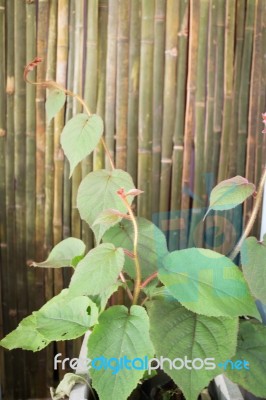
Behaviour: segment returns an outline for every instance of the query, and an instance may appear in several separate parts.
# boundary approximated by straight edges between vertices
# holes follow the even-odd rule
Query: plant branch
[[[125,194],[124,189],[121,189],[117,191],[117,193],[120,197],[125,205],[127,209],[133,225],[134,229],[134,235],[133,250],[135,267],[136,275],[135,283],[134,287],[133,300],[132,304],[137,304],[138,299],[141,287],[141,270],[139,261],[137,248],[138,240],[138,229],[136,219],[129,203],[127,199]]]
[[[81,104],[88,115],[90,116],[92,115],[87,105],[83,99],[77,94],[72,92],[72,91],[66,89],[61,85],[54,81],[49,80],[49,81],[36,82],[29,79],[28,78],[28,73],[34,69],[41,61],[42,63],[42,59],[36,57],[33,61],[26,66],[24,70],[24,79],[27,83],[38,86],[42,86],[46,88],[52,88],[57,89],[64,92],[65,94],[77,99],[77,101]],[[109,160],[112,170],[116,169],[115,168],[110,152],[107,146],[103,137],[101,137],[101,142],[103,146]]]
[[[127,293],[130,300],[133,301],[133,297],[131,292],[126,282],[126,280],[122,272],[121,272],[119,276],[120,276],[121,281],[125,284],[125,288]]]
[[[147,286],[150,282],[158,276],[158,272],[155,272],[147,278],[141,285],[141,288],[143,288]]]
[[[266,180],[266,167],[265,165],[264,169],[259,185],[257,193],[255,200],[255,204],[253,209],[249,220],[241,237],[236,246],[232,252],[230,256],[230,257],[233,261],[237,255],[240,251],[243,243],[246,238],[249,234],[253,226],[260,208],[260,207],[262,200],[264,187]]]

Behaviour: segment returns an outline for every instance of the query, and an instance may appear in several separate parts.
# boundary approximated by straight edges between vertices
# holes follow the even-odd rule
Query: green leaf
[[[97,323],[98,313],[97,306],[88,297],[82,296],[75,297],[73,298],[69,291],[63,291],[48,302],[37,312],[33,313],[36,317],[37,327],[37,331],[47,339],[56,341],[74,339],[82,335],[92,326]]]
[[[250,196],[255,192],[255,184],[249,183],[247,179],[240,176],[236,176],[232,178],[221,182],[211,191],[210,198],[210,204],[204,219],[210,210],[226,210],[231,209],[235,207],[243,202]]]
[[[248,283],[250,289],[255,298],[260,300],[264,303],[266,303],[266,235],[265,235],[262,242],[260,242],[254,237],[250,237],[245,240],[241,248],[241,260],[243,272],[246,279]]]
[[[68,159],[70,163],[70,176],[72,175],[73,171],[77,164],[92,152],[96,147],[103,133],[103,122],[101,118],[97,115],[78,114],[68,121],[63,130],[61,136],[61,144],[65,154]]]
[[[47,122],[48,124],[61,109],[64,105],[66,100],[66,96],[64,92],[64,91],[57,89],[50,89],[49,92],[45,105],[47,117]]]
[[[100,244],[99,246],[93,249],[79,262],[71,279],[69,287],[70,293],[78,295],[96,295],[105,291],[117,281],[119,275],[123,268],[124,262],[124,251],[120,248],[116,248],[111,244]]]
[[[84,243],[79,239],[72,237],[65,239],[59,243],[53,248],[48,257],[46,261],[38,263],[34,262],[33,261],[32,266],[37,267],[54,268],[58,268],[68,266],[75,266],[75,260],[77,256],[81,256],[84,254],[86,247]]]
[[[101,294],[90,296],[91,300],[96,304],[99,310],[99,313],[103,312],[106,306],[108,301],[112,294],[116,292],[121,285],[122,287],[121,283],[117,283],[109,287],[103,292]]]
[[[132,306],[130,310],[123,306],[114,306],[103,312],[99,318],[99,323],[94,329],[89,338],[88,345],[88,357],[91,359],[101,357],[96,366],[100,367],[99,361],[104,358],[115,358],[119,359],[125,356],[129,359],[149,357],[152,357],[154,353],[153,347],[149,335],[149,320],[144,308],[139,306]],[[101,400],[118,399],[127,399],[130,394],[143,376],[144,370],[130,369],[132,370],[122,369],[117,373],[110,369],[98,369],[98,370],[91,368],[90,373],[92,380],[92,385],[96,390]]]
[[[36,318],[33,314],[23,319],[15,330],[10,333],[4,338],[0,341],[0,345],[10,350],[17,348],[21,348],[25,350],[30,350],[34,352],[38,351],[46,347],[50,342],[42,335],[37,331],[36,326]]]
[[[142,277],[145,278],[149,276],[159,268],[162,262],[163,257],[168,254],[168,251],[165,237],[161,230],[152,223],[144,218],[137,218],[138,230],[139,233],[138,238],[138,252],[142,273]],[[103,238],[103,242],[110,242],[127,250],[132,251],[133,249],[134,233],[134,229],[131,221],[123,220],[120,224],[109,229],[105,234]],[[134,260],[126,256],[125,261],[125,269],[129,276],[135,278],[135,271]]]
[[[233,362],[239,360],[246,360],[249,364],[249,370],[245,369],[238,370],[236,369],[227,368],[225,373],[228,377],[230,379],[249,391],[256,396],[265,398],[266,394],[265,376],[266,366],[266,326],[261,324],[256,321],[245,321],[240,324],[239,337],[237,347],[237,351],[235,355],[232,359]]]
[[[88,381],[86,375],[81,375],[72,373],[69,373],[65,374],[63,379],[59,384],[56,389],[52,388],[50,388],[50,392],[52,399],[53,400],[60,400],[65,398],[65,396],[70,396],[70,393],[73,387],[77,384],[84,384],[84,383],[90,386]]]
[[[246,315],[253,316],[260,319],[256,306],[242,273],[239,269],[229,258],[208,249],[191,248],[179,251],[174,251],[164,258],[164,267],[160,269],[158,277],[167,288],[171,294],[183,305],[191,311],[209,316],[225,316],[232,317]]]
[[[89,173],[82,181],[79,187],[77,198],[77,206],[79,210],[81,218],[89,224],[95,235],[97,243],[99,243],[104,233],[109,227],[105,225],[93,225],[103,211],[109,208],[113,208],[123,213],[127,213],[127,209],[126,207],[117,193],[117,189],[124,188],[126,191],[135,187],[134,186],[132,179],[129,174],[121,170],[116,169],[112,171],[100,170]],[[127,199],[130,205],[132,203],[133,197],[128,195]]]
[[[237,338],[238,319],[209,317],[195,314],[181,306],[179,302],[173,300],[156,300],[148,302],[147,304],[151,327],[150,332],[152,341],[154,345],[157,358],[164,357],[168,358],[172,361],[176,359],[188,360],[201,359],[206,363],[206,358],[213,358],[208,363],[213,362],[212,369],[206,369],[207,364],[202,364],[199,360],[194,364],[190,363],[186,364],[190,369],[185,366],[179,369],[171,368],[167,360],[163,364],[163,369],[174,381],[181,388],[186,400],[196,400],[200,392],[221,370],[216,366],[219,362],[223,362],[235,354]],[[182,366],[182,361],[178,360],[175,364],[178,368]]]

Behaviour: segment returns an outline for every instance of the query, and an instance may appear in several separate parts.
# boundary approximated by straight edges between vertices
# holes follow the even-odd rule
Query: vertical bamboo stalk
[[[251,81],[249,97],[249,107],[248,126],[247,149],[246,170],[245,177],[251,182],[255,182],[255,174],[256,162],[255,158],[256,154],[256,141],[258,123],[257,121],[260,114],[260,91],[262,68],[262,60],[261,56],[262,44],[261,40],[262,38],[262,1],[256,1],[254,34],[253,41],[253,54],[252,58]],[[247,223],[252,210],[253,199],[249,198],[245,203],[244,208],[244,218]],[[251,233],[255,234],[254,228]]]
[[[238,122],[238,109],[241,73],[241,65],[243,49],[244,34],[245,12],[245,0],[238,0],[236,6],[236,45],[235,52],[234,75],[233,102],[232,106],[231,119],[230,139],[229,143],[229,157],[230,155],[229,164],[229,171],[228,176],[236,176],[237,159],[236,161],[237,142]]]
[[[6,95],[5,90],[6,70],[5,59],[6,61],[5,46],[5,31],[6,9],[6,5],[4,0],[0,0],[0,56],[1,60],[0,71],[0,251],[1,271],[0,275],[1,279],[0,288],[0,299],[6,302],[8,301],[8,297],[3,297],[4,292],[4,282],[6,279],[5,273],[7,269],[7,236],[6,213],[6,154]],[[0,381],[4,383],[5,378],[4,375],[5,370],[4,365],[4,357],[3,348],[0,351]],[[2,301],[1,300],[0,309],[0,331],[1,337],[5,335],[3,331],[5,315],[2,305]]]
[[[54,122],[54,168],[55,173],[54,178],[54,190],[55,194],[54,203],[54,211],[53,220],[54,232],[53,230],[55,244],[62,240],[62,231],[63,215],[62,211],[63,207],[63,182],[64,160],[63,150],[60,145],[60,137],[64,124],[64,107],[56,116]],[[65,87],[66,85],[67,73],[68,47],[68,30],[69,8],[69,0],[59,0],[58,3],[57,40],[57,55],[56,78],[57,82]],[[56,270],[54,273],[54,288],[55,294],[58,294],[61,290],[63,286],[63,280],[62,271]],[[65,354],[65,343],[57,343],[57,350],[62,353],[63,358]]]
[[[138,213],[139,215],[150,219],[151,213],[151,197],[152,149],[152,96],[153,74],[153,58],[154,36],[154,18],[155,4],[154,0],[150,0],[149,2],[142,0],[141,40],[140,82],[139,107],[139,134],[138,157],[138,187],[145,192],[138,198]]]
[[[72,78],[73,80],[73,89],[74,93],[79,93],[77,94],[82,95],[83,82],[83,48],[84,28],[83,24],[84,2],[83,0],[75,3],[75,19],[74,40],[75,46],[73,50],[73,59],[68,61],[73,65],[74,73]],[[81,238],[81,224],[79,212],[78,213],[76,198],[77,200],[77,192],[82,176],[81,165],[78,165],[75,169],[72,178],[71,203],[71,233],[74,237]],[[82,112],[82,107],[80,103],[73,99],[73,115]]]
[[[128,44],[129,38],[129,0],[119,0],[118,19],[117,49],[117,77],[116,81],[117,85],[116,90],[117,99],[116,104],[116,168],[125,169],[126,165],[126,158],[127,154],[126,150],[127,136],[127,121],[128,99],[128,54],[129,48]]]
[[[160,212],[164,213],[168,211],[170,207],[171,183],[172,161],[172,157],[173,139],[175,119],[176,99],[176,76],[177,54],[178,37],[179,13],[179,3],[174,0],[167,1],[166,14],[165,60],[164,86],[163,103],[164,104],[163,113],[162,144],[161,164],[160,183],[160,202],[159,208]]]
[[[53,213],[54,191],[54,163],[53,159],[54,147],[53,143],[54,135],[54,119],[48,124],[46,122],[45,145],[45,199],[44,222],[45,229],[44,246],[45,253],[48,253],[52,249],[53,243]],[[46,80],[55,80],[56,76],[56,44],[57,34],[56,30],[57,24],[57,0],[52,0],[49,4],[49,28],[48,35],[47,58]],[[53,270],[47,270],[44,275],[45,281],[45,296],[46,300],[52,299],[53,295],[54,274]],[[53,374],[50,368],[47,365],[46,374],[43,374],[47,385],[51,386],[53,383]],[[53,349],[49,346],[45,351],[47,362],[53,357]],[[34,270],[35,274],[38,271]]]
[[[105,140],[111,155],[114,160],[114,154],[115,116],[116,92],[116,74],[117,52],[117,42],[118,10],[118,4],[119,4],[117,0],[109,0],[108,18],[107,51],[107,58],[106,63],[108,67],[106,70],[106,86],[105,109]],[[105,158],[105,163],[107,168],[110,168],[110,163],[107,156]],[[136,4],[136,0],[135,2],[130,2]]]
[[[203,230],[204,224],[202,220],[205,212],[204,207],[206,203],[204,168],[204,164],[202,161],[204,158],[204,131],[205,123],[206,101],[206,86],[207,50],[209,5],[209,1],[203,0],[200,3],[200,22],[198,44],[198,55],[197,70],[196,87],[195,112],[194,155],[195,159],[194,170],[194,179],[193,204],[191,214],[190,230],[189,245],[192,246],[202,247],[203,243]]]
[[[165,55],[164,57],[165,45],[165,36],[166,14],[166,4],[165,0],[156,0],[155,7],[154,39],[154,58],[153,89],[153,115],[152,124],[153,128],[152,143],[152,206],[153,220],[157,225],[159,222],[159,215],[160,183],[161,159],[161,146],[162,138],[163,116],[163,103],[164,81],[162,78],[164,75]]]
[[[222,0],[217,0],[217,26],[216,67],[215,81],[214,104],[214,127],[212,161],[212,170],[214,175],[213,184],[215,185],[217,181],[219,164],[220,145],[222,128],[223,97],[224,68],[224,62],[225,28],[225,2]]]
[[[216,53],[217,24],[217,0],[211,0],[209,10],[209,22],[208,45],[207,72],[206,114],[205,135],[205,150],[204,157],[205,185],[208,196],[212,188],[214,179],[212,171],[212,159],[211,155],[213,150],[214,118],[214,99],[215,77]],[[213,243],[213,217],[208,216],[206,220],[205,239],[205,246],[212,249]]]
[[[8,302],[3,302],[2,306],[3,310],[5,327],[5,334],[16,328],[18,321],[16,307],[16,285],[14,285],[14,272],[16,268],[15,233],[15,207],[14,150],[14,117],[13,113],[14,109],[14,0],[6,2],[7,18],[8,22],[6,30],[6,53],[7,71],[6,86],[7,100],[6,126],[7,130],[6,145],[6,154],[9,154],[6,158],[6,211],[7,233],[7,265],[3,264],[1,270],[4,275],[2,280],[3,284],[2,289],[3,298],[8,299]],[[17,371],[17,367],[15,357],[10,353],[5,353],[5,371],[10,371],[5,376],[5,384],[7,398],[14,398],[14,393],[13,378]]]
[[[238,132],[237,155],[237,174],[243,176],[245,173],[246,145],[248,126],[249,93],[250,78],[252,58],[253,40],[254,27],[255,9],[256,2],[253,0],[247,0],[246,11],[245,29],[244,36],[244,42],[242,62],[241,71],[241,78],[239,99],[238,116]]]
[[[44,104],[45,100],[45,89],[39,86],[36,88],[36,171],[39,171],[36,175],[36,258],[40,260],[45,258],[43,242],[44,222],[45,194],[44,190],[45,186],[45,167],[44,163],[45,143],[45,108]],[[39,57],[43,58],[43,62],[37,67],[37,81],[42,81],[45,79],[46,63],[47,33],[48,21],[48,0],[44,0],[39,3],[38,9],[37,32],[37,53]]]
[[[137,159],[138,137],[137,135],[138,131],[138,107],[139,85],[140,54],[140,1],[134,1],[130,3],[130,31],[129,38],[130,36],[129,45],[129,82],[128,105],[127,139],[127,148],[130,154],[127,158],[127,171],[133,177],[133,182],[137,182]],[[155,31],[156,29],[156,23],[155,25]]]
[[[98,55],[98,9],[99,5],[98,0],[89,0],[88,4],[87,15],[86,49],[85,76],[85,83],[84,98],[91,112],[95,113],[97,104],[97,91],[98,87],[97,74],[98,63],[97,65]],[[91,230],[85,222],[82,222],[82,239],[90,249],[93,245],[93,236]],[[92,170],[93,166],[93,156],[91,155],[82,162],[82,178],[86,175]]]
[[[188,216],[191,197],[191,178],[192,156],[193,135],[194,115],[195,99],[196,79],[198,52],[198,43],[199,21],[199,2],[191,2],[190,4],[189,27],[190,25],[189,38],[188,61],[187,90],[184,137],[184,151],[183,164],[182,179],[181,222],[186,221],[180,235],[180,247],[182,248],[186,247],[188,238],[188,224],[187,220]]]
[[[107,35],[108,13],[108,0],[100,0],[99,5],[99,11],[98,34],[99,38],[98,45],[98,85],[97,102],[96,113],[104,119],[105,111],[105,102],[106,80],[106,74],[107,40]],[[99,143],[94,152],[93,159],[93,169],[95,170],[104,168],[104,164],[105,152],[101,141]]]
[[[226,17],[225,40],[224,68],[224,87],[223,118],[222,134],[221,143],[221,147],[219,165],[218,181],[221,181],[227,178],[228,172],[228,162],[229,158],[228,145],[230,138],[230,127],[231,119],[233,84],[233,74],[234,70],[233,66],[234,58],[234,46],[235,24],[235,0],[228,0],[226,3]]]
[[[14,110],[15,146],[15,176],[16,188],[15,192],[16,212],[16,261],[17,265],[16,270],[17,308],[19,320],[27,315],[27,294],[24,289],[27,287],[26,270],[26,261],[25,232],[26,225],[25,214],[25,205],[26,149],[25,145],[26,141],[26,121],[25,117],[26,111],[25,83],[23,79],[23,70],[26,63],[26,50],[25,46],[26,38],[26,22],[25,3],[22,1],[15,1],[15,34],[14,38],[15,48],[15,87]],[[26,360],[25,354],[22,354],[18,366],[20,372],[16,378],[14,389],[15,397],[19,398],[21,391],[27,392],[25,372]]]
[[[179,213],[181,209],[182,179],[183,156],[184,146],[184,126],[185,116],[186,94],[186,80],[187,66],[188,44],[188,8],[189,8],[187,0],[183,0],[180,4],[180,20],[178,36],[179,37],[178,46],[177,82],[176,102],[175,123],[173,142],[173,152],[172,156],[173,162],[172,174],[171,191],[170,221],[169,228],[169,249],[174,250],[178,248],[180,236]]]

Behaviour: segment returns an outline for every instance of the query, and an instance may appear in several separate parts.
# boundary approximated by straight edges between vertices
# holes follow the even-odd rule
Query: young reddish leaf
[[[126,196],[130,195],[133,196],[137,196],[145,192],[139,189],[132,189],[128,191],[125,195]]]
[[[220,182],[211,192],[210,199],[210,204],[204,218],[205,219],[210,210],[227,210],[233,208],[242,203],[250,196],[255,192],[255,184],[249,183],[247,179],[240,176],[236,176],[225,181]]]

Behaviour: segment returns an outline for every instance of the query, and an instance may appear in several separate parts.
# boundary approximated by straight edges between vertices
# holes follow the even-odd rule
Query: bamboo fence
[[[138,215],[151,219],[165,232],[170,250],[194,246],[201,246],[229,253],[249,216],[253,199],[232,211],[212,213],[202,222],[212,187],[222,180],[239,174],[257,184],[266,158],[266,137],[262,135],[261,114],[266,111],[266,0],[0,0],[0,277],[0,337],[14,329],[20,320],[61,290],[69,281],[71,272],[33,270],[28,267],[31,260],[43,261],[54,244],[69,236],[82,237],[90,249],[93,245],[93,235],[86,225],[80,221],[76,203],[77,190],[82,177],[92,170],[110,167],[101,145],[77,167],[69,181],[69,165],[63,154],[59,140],[64,123],[83,108],[69,97],[64,108],[48,125],[45,113],[46,90],[42,88],[26,85],[23,79],[23,67],[37,55],[45,60],[30,77],[37,80],[54,79],[85,98],[91,111],[101,115],[105,124],[105,139],[117,166],[128,171],[133,177],[136,186],[145,191],[133,208]],[[6,400],[48,397],[48,389],[58,379],[53,370],[53,354],[58,351],[70,357],[77,356],[79,345],[78,341],[52,345],[38,354],[29,354],[20,350],[9,352],[0,350],[0,388]],[[252,234],[259,234],[258,221]]]

